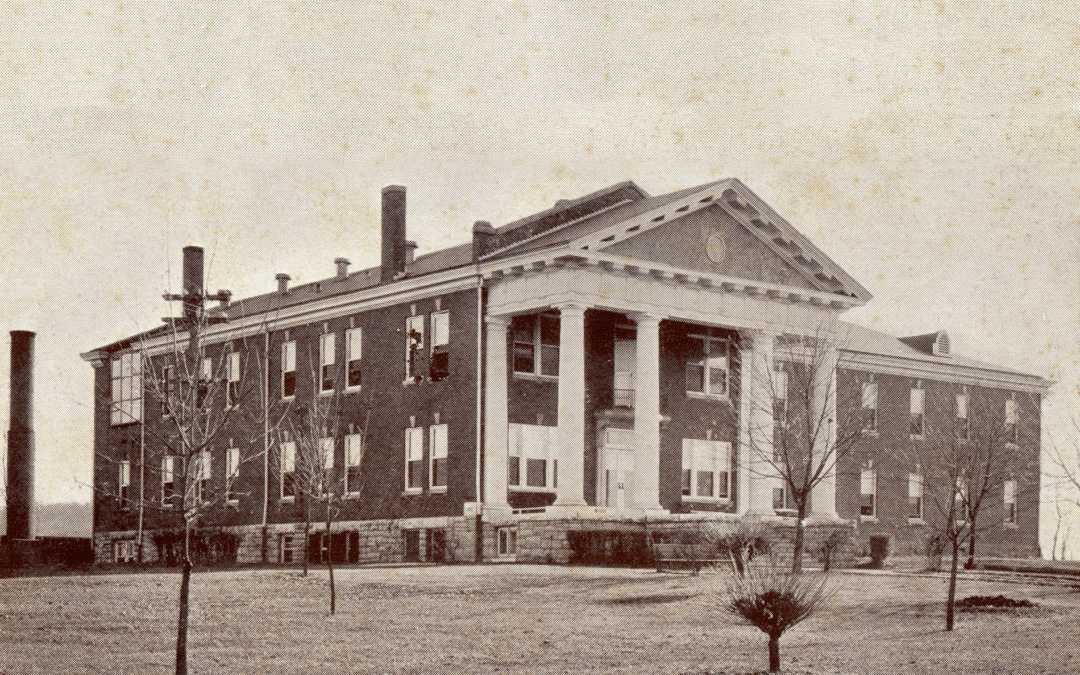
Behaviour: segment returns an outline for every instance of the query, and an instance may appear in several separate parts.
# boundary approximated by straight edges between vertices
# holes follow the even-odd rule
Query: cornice
[[[944,382],[1035,393],[1045,396],[1054,382],[1032,375],[1027,375],[958,364],[947,364],[862,352],[849,351],[840,348],[838,368],[893,375]]]

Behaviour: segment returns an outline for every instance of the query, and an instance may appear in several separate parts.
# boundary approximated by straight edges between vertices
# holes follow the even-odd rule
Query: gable
[[[813,290],[817,288],[806,276],[761,242],[760,238],[748,231],[720,206],[715,204],[690,213],[613,244],[602,250],[607,253],[664,264],[679,268]]]

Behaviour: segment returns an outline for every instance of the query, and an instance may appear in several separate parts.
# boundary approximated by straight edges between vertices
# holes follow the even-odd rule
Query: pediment
[[[572,249],[606,253],[684,269],[821,291],[851,297],[865,303],[872,297],[870,293],[737,179],[727,179],[706,186],[630,218],[589,233],[571,244]]]

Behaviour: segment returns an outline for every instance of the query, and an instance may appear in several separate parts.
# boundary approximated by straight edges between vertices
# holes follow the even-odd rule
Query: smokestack
[[[185,319],[192,322],[198,319],[198,314],[203,304],[204,262],[204,253],[202,247],[192,246],[186,246],[183,250],[183,315]]]
[[[348,276],[348,268],[351,263],[349,260],[343,257],[335,258],[336,271],[336,278],[339,280],[345,280]]]
[[[288,284],[291,279],[290,275],[286,273],[279,273],[274,276],[278,282],[278,293],[281,295],[287,295],[289,292],[289,288]]]
[[[33,421],[33,399],[34,331],[11,331],[10,398],[10,425],[8,435],[7,504],[7,538],[12,539],[32,539],[34,515],[34,463],[35,445]]]
[[[389,283],[405,272],[406,258],[406,188],[402,186],[393,185],[382,188],[381,235],[381,284]]]

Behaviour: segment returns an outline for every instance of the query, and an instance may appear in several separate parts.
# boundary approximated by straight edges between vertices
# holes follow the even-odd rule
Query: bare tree
[[[1037,416],[1020,414],[1020,401],[1002,392],[971,386],[947,385],[930,392],[929,414],[913,413],[910,422],[910,440],[901,451],[921,481],[923,508],[932,509],[925,520],[947,541],[952,553],[945,629],[953,628],[956,581],[961,550],[967,542],[968,567],[974,566],[977,534],[990,527],[986,515],[987,506],[1001,498],[1004,505],[1003,521],[1016,523],[1017,493],[1038,482],[1038,454],[1017,451],[1024,437],[1031,434],[1027,428]]]
[[[837,400],[837,357],[839,346],[837,337],[824,326],[808,336],[781,335],[772,351],[772,363],[757,358],[753,365],[743,356],[742,365],[753,391],[750,395],[750,474],[777,479],[783,485],[780,509],[792,508],[797,518],[796,534],[791,567],[792,572],[801,572],[805,537],[805,523],[814,490],[825,482],[835,480],[835,470],[845,457],[859,450],[866,424],[858,400]]]

